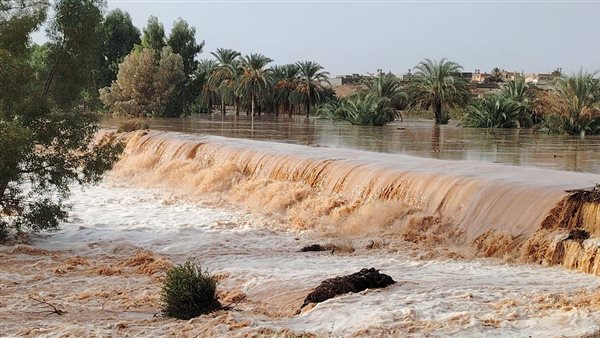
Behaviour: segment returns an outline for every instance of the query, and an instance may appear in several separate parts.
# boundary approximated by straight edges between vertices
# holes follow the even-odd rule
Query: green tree
[[[252,119],[254,118],[256,101],[258,97],[266,91],[268,87],[271,69],[267,68],[268,63],[272,62],[273,60],[261,54],[251,54],[243,57],[242,59],[241,66],[243,69],[243,73],[240,80],[239,87],[240,91],[245,94],[250,98]]]
[[[215,87],[211,83],[210,78],[212,74],[218,66],[217,61],[213,60],[201,60],[198,66],[195,77],[200,84],[200,94],[198,99],[200,102],[201,106],[206,107],[206,112],[211,114],[213,105],[218,99],[218,95]]]
[[[435,124],[445,124],[448,120],[448,114],[443,110],[466,104],[469,98],[469,92],[465,82],[459,77],[462,67],[456,63],[442,58],[438,63],[429,59],[425,59],[418,64],[415,68],[415,74],[409,87],[409,99],[413,106],[425,109],[432,108],[434,112]]]
[[[211,84],[218,91],[221,101],[221,113],[225,116],[225,107],[227,98],[235,95],[236,87],[238,83],[238,69],[239,63],[235,61],[240,57],[241,53],[231,49],[220,48],[211,53],[217,60],[217,66],[212,73],[209,80]]]
[[[150,48],[159,54],[166,45],[166,40],[165,36],[164,27],[155,16],[150,16],[147,25],[143,30],[142,43],[143,48]]]
[[[166,110],[167,116],[178,116],[189,109],[198,96],[202,85],[195,76],[198,65],[197,56],[201,52],[204,45],[204,41],[198,44],[195,37],[196,31],[195,27],[190,27],[186,21],[179,19],[174,24],[167,43],[171,48],[174,53],[179,54],[182,58],[184,75],[185,79],[177,87],[173,96],[169,102]]]
[[[272,67],[272,76],[271,76],[273,91],[273,100],[277,106],[277,113],[283,112],[287,112],[291,118],[293,109],[292,107],[295,101],[295,96],[299,80],[299,69],[297,65],[293,64],[289,64],[281,66],[276,66]]]
[[[138,28],[133,25],[130,14],[120,9],[115,9],[107,14],[104,19],[101,26],[102,38],[100,69],[99,80],[98,84],[100,88],[110,85],[112,81],[116,79],[116,75],[118,71],[118,66],[131,51],[136,44],[140,44],[140,32]]]
[[[0,203],[0,234],[3,239],[11,229],[21,231],[26,228],[36,230],[56,228],[67,216],[68,207],[65,203],[72,183],[89,184],[97,182],[117,159],[122,146],[108,137],[95,142],[99,116],[83,106],[86,93],[93,91],[94,87],[91,76],[84,74],[96,66],[98,46],[91,42],[99,42],[98,28],[104,3],[99,1],[85,1],[63,0],[56,1],[53,9],[55,16],[48,24],[48,37],[50,42],[43,53],[39,51],[38,60],[32,63],[32,55],[38,47],[32,48],[29,44],[29,35],[44,23],[49,4],[45,1],[23,0],[17,1],[2,1],[2,19],[0,23],[0,117]],[[47,71],[42,75],[37,73],[40,68]],[[45,62],[45,67],[34,63]],[[70,84],[62,81],[76,81]]]
[[[167,102],[172,97],[177,85],[184,80],[182,56],[173,53],[169,47],[164,47],[157,61],[155,57],[156,51],[149,48],[144,48],[132,51],[119,66],[119,70],[116,81],[110,86],[100,90],[100,98],[114,115],[127,115],[140,117],[149,116],[164,116]]]
[[[44,93],[53,95],[60,105],[67,105],[80,99],[83,90],[88,105],[93,103],[93,100],[97,100],[98,95],[95,82],[96,78],[95,74],[99,67],[98,57],[102,38],[99,33],[103,16],[102,12],[106,6],[105,0],[62,0],[54,3],[55,17],[48,25],[47,34],[50,44],[48,59],[54,62],[48,64],[48,74]]]
[[[307,119],[309,118],[312,105],[320,100],[320,93],[324,83],[328,83],[329,72],[323,71],[323,67],[317,63],[312,61],[298,61],[296,64],[299,69],[299,83],[297,87],[297,91],[305,105]]]

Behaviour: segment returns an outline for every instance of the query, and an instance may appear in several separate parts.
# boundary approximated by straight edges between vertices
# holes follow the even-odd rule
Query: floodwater
[[[0,336],[69,336],[294,337],[430,337],[534,337],[567,336],[591,337],[600,333],[600,205],[592,199],[572,199],[568,189],[588,188],[600,181],[599,139],[540,135],[522,131],[485,131],[446,126],[435,128],[428,122],[410,122],[379,128],[363,128],[317,120],[257,119],[253,126],[246,117],[210,120],[198,118],[150,120],[152,131],[121,134],[127,145],[124,156],[99,186],[74,190],[72,215],[59,231],[35,234],[0,248]],[[159,317],[161,282],[167,268],[193,257],[219,279],[219,300],[235,307],[186,321]],[[297,312],[305,296],[323,280],[373,267],[391,276],[397,283],[387,288],[343,295]],[[315,243],[338,245],[332,252],[300,253],[299,248]],[[49,307],[34,300],[42,299],[66,312],[59,316],[48,311]],[[108,120],[104,125],[115,126],[119,120]]]
[[[186,197],[161,189],[139,189],[122,180],[109,179],[96,188],[74,191],[72,219],[57,232],[32,236],[39,251],[7,248],[0,250],[4,261],[0,276],[3,286],[1,295],[3,336],[56,336],[64,334],[78,336],[129,336],[292,337],[289,332],[316,334],[320,337],[420,337],[424,336],[489,337],[542,337],[592,334],[600,329],[600,279],[594,276],[558,268],[508,264],[490,259],[458,260],[445,258],[421,259],[414,248],[401,250],[392,244],[366,250],[364,240],[354,239],[351,244],[357,248],[353,253],[297,253],[302,246],[326,239],[311,232],[284,228],[270,220],[246,212],[203,206]],[[178,264],[191,256],[214,274],[222,276],[219,287],[222,294],[239,294],[247,296],[235,309],[188,321],[179,321],[156,317],[161,273],[140,272],[122,263],[141,250],[154,253]],[[375,267],[394,278],[397,283],[385,289],[344,295],[324,302],[309,310],[295,314],[305,296],[324,279],[354,272],[364,267]],[[38,314],[43,309],[26,297],[32,294],[40,295],[67,313],[62,316]],[[125,266],[109,273],[111,267]]]
[[[530,130],[508,129],[495,129],[491,131],[475,128],[463,128],[452,124],[438,127],[433,126],[432,121],[413,121],[399,122],[382,127],[353,126],[345,123],[328,121],[323,119],[312,119],[262,116],[255,118],[254,125],[247,116],[219,116],[197,115],[188,118],[178,119],[152,119],[148,121],[152,129],[207,135],[214,135],[327,147],[356,149],[388,153],[402,153],[422,157],[450,160],[468,160],[498,163],[521,166],[533,166],[561,170],[600,173],[600,136],[578,136],[548,135]],[[110,126],[116,126],[119,120],[108,119],[103,122]]]

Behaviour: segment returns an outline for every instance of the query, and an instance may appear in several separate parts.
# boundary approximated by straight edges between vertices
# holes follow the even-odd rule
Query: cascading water
[[[168,187],[187,194],[212,198],[215,203],[238,203],[252,210],[277,216],[291,226],[316,229],[331,233],[396,233],[405,239],[424,243],[429,235],[471,254],[514,259],[521,261],[561,265],[600,276],[600,207],[597,199],[574,200],[565,190],[591,187],[600,181],[600,175],[557,171],[463,161],[444,161],[397,155],[256,141],[209,136],[196,136],[165,132],[137,132],[127,136],[127,153],[112,173],[144,185]],[[590,235],[585,238],[571,238],[572,230],[581,230]]]

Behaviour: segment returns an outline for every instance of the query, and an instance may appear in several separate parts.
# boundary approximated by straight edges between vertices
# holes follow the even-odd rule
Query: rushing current
[[[600,204],[593,188],[600,180],[596,162],[580,158],[575,166],[588,168],[582,172],[547,169],[548,165],[519,167],[490,161],[456,160],[418,157],[408,154],[327,147],[313,141],[306,145],[165,131],[140,131],[120,135],[127,146],[122,159],[98,187],[74,190],[72,217],[58,232],[31,235],[31,246],[19,244],[0,249],[3,265],[0,273],[3,332],[9,336],[99,335],[162,336],[168,335],[229,337],[280,336],[305,333],[321,336],[501,336],[520,337],[593,335],[600,332]],[[219,278],[219,298],[226,304],[236,304],[235,310],[223,311],[184,322],[157,317],[161,275],[169,265],[194,257]],[[399,282],[387,288],[340,296],[299,312],[304,297],[325,278],[352,273],[373,266]],[[37,294],[68,312],[61,316],[22,316],[40,309],[26,297]],[[305,245],[335,243],[338,251],[311,253],[297,252]],[[584,152],[589,160],[597,155]]]

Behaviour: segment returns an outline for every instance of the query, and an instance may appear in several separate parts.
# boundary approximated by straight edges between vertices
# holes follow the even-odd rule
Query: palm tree
[[[497,94],[487,96],[481,99],[476,100],[467,107],[465,118],[465,127],[488,128],[520,128],[521,124],[520,120],[521,116],[521,105],[517,102],[501,94]]]
[[[217,95],[216,90],[212,85],[210,81],[210,77],[219,64],[214,60],[201,60],[198,65],[196,72],[196,78],[199,84],[201,82],[201,91],[200,98],[206,105],[208,114],[212,113],[212,108],[213,102],[217,99]]]
[[[230,49],[219,48],[214,52],[210,53],[217,59],[218,65],[212,73],[210,80],[211,84],[218,90],[221,98],[221,106],[222,114],[225,115],[225,101],[229,95],[230,97],[235,89],[237,72],[236,69],[237,66],[236,59],[242,54],[237,51]]]
[[[416,71],[410,89],[410,95],[413,106],[418,106],[424,109],[433,108],[436,124],[440,124],[447,123],[447,115],[443,113],[443,109],[447,109],[464,104],[468,101],[469,93],[466,83],[458,76],[462,68],[459,64],[443,59],[438,62],[435,62],[429,59],[425,59],[418,64],[415,68]]]
[[[501,95],[518,103],[521,107],[520,122],[522,127],[532,127],[534,114],[532,107],[532,100],[534,88],[530,84],[526,83],[524,78],[518,75],[516,78],[501,85]]]
[[[319,106],[316,111],[323,117],[335,120],[343,120],[349,122],[354,125],[362,125],[381,126],[393,121],[395,118],[395,112],[389,102],[389,98],[380,96],[376,94],[367,92],[360,92],[338,101],[332,100]]]
[[[555,126],[550,126],[551,131],[572,134],[600,134],[600,80],[596,77],[599,72],[591,73],[580,71],[578,73],[571,76],[559,78],[552,91],[547,94],[547,112],[551,121],[554,122]]]
[[[273,99],[274,102],[277,106],[277,114],[283,109],[284,112],[288,112],[290,118],[292,114],[292,105],[294,97],[294,94],[297,88],[299,80],[299,69],[297,65],[293,64],[288,64],[281,66],[276,66],[272,67],[272,75]]]
[[[328,78],[330,73],[323,71],[323,67],[317,63],[312,61],[300,61],[296,63],[299,70],[299,83],[297,87],[297,91],[300,95],[302,100],[306,106],[306,115],[308,119],[310,115],[310,109],[313,103],[313,99],[319,100],[319,89],[323,86],[323,82],[329,84]]]
[[[381,72],[374,76],[365,78],[362,82],[365,92],[389,99],[390,106],[396,109],[403,106],[407,96],[401,87],[401,83],[399,78],[391,73],[392,72],[386,73]]]
[[[267,68],[268,63],[272,62],[273,60],[261,54],[251,54],[243,57],[241,63],[243,71],[239,84],[239,90],[249,96],[251,101],[251,109],[252,121],[254,117],[256,101],[256,98],[266,90],[268,86],[271,69]]]

